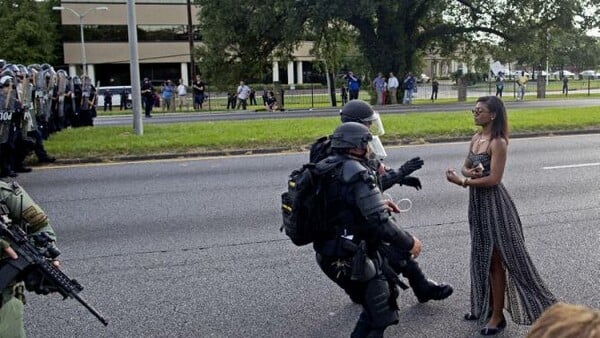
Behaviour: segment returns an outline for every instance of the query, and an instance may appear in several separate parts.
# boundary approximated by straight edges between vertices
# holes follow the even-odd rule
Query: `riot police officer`
[[[20,107],[14,82],[14,74],[9,71],[3,71],[0,75],[0,170],[0,177],[16,177],[17,173],[12,169],[15,144],[15,140],[17,136],[15,125],[13,121],[13,114],[16,114]]]
[[[383,125],[379,116],[370,105],[361,100],[352,100],[343,107],[340,114],[342,122],[357,122],[369,127],[371,132],[379,134],[374,136],[370,143],[371,149],[376,148],[375,152],[370,153],[371,166],[376,170],[381,191],[387,190],[395,184],[415,187],[418,191],[421,187],[421,183],[418,178],[410,175],[415,171],[421,168],[423,161],[419,158],[412,159],[403,164],[398,170],[385,166],[382,159],[385,155],[385,151],[378,137],[384,133]],[[407,278],[412,289],[419,302],[423,303],[432,300],[442,300],[450,296],[453,292],[452,286],[444,283],[438,283],[427,278],[414,258],[408,252],[399,250],[395,246],[380,246],[380,252],[387,257],[390,265],[397,274],[401,274]],[[332,145],[333,141],[322,138],[311,147],[310,160],[315,163],[332,153]],[[356,299],[351,299],[356,302]]]
[[[317,164],[317,170],[324,173],[323,192],[327,207],[324,211],[327,230],[325,234],[313,244],[316,254],[317,262],[326,275],[340,286],[355,300],[363,306],[363,310],[352,333],[352,337],[383,337],[384,329],[398,322],[396,299],[398,295],[397,288],[397,276],[390,274],[387,258],[379,253],[380,246],[388,245],[416,257],[421,253],[421,241],[400,228],[391,212],[399,210],[393,202],[385,200],[379,188],[377,172],[368,165],[369,146],[372,136],[367,127],[360,123],[349,122],[341,125],[335,130],[331,138],[332,155]]]
[[[81,78],[82,84],[81,91],[82,89],[81,95],[82,93],[81,101],[79,117],[79,121],[81,126],[93,126],[93,120],[96,116],[96,110],[95,106],[96,98],[96,89],[92,82],[91,78],[84,74]]]
[[[54,231],[50,225],[47,216],[44,212],[33,200],[24,189],[15,182],[10,183],[0,180],[0,216],[7,216],[15,224],[22,224],[23,229],[30,235],[33,235],[45,232],[51,240],[55,240],[56,238]],[[14,282],[7,287],[1,290],[0,301],[0,337],[11,337],[20,338],[25,336],[23,320],[24,310],[24,284]],[[8,242],[4,240],[0,236],[0,267],[5,259],[17,259],[15,251],[9,246]],[[54,264],[58,265],[57,260]]]

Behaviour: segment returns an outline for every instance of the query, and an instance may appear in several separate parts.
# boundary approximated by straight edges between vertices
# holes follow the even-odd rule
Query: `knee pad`
[[[377,276],[368,282],[363,306],[368,314],[371,322],[371,327],[377,329],[383,329],[390,325],[397,324],[399,320],[399,316],[397,310],[397,306],[391,306],[395,303],[396,299],[392,298],[387,280],[382,276]]]

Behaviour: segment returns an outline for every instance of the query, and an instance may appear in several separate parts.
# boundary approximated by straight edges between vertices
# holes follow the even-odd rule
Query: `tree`
[[[596,10],[591,10],[600,0],[519,0],[511,1],[465,0],[358,0],[350,3],[346,0],[247,0],[242,3],[236,3],[232,0],[221,1],[218,5],[209,0],[198,0],[202,8],[200,20],[206,33],[210,31],[219,41],[206,41],[204,57],[225,58],[232,61],[254,60],[257,64],[261,60],[271,60],[275,50],[289,52],[294,45],[306,37],[306,31],[321,32],[335,22],[345,22],[357,32],[359,48],[369,62],[371,73],[392,71],[399,74],[414,70],[418,64],[418,57],[427,49],[434,49],[443,54],[449,54],[458,49],[482,54],[477,46],[496,45],[518,41],[527,41],[530,30],[537,31],[550,27],[561,27],[567,23],[587,27],[595,24]],[[206,6],[210,6],[210,11],[205,11]],[[223,54],[226,49],[229,53]]]
[[[8,1],[2,0],[0,3],[0,42],[1,57],[11,63],[28,65],[34,63],[47,63],[52,64],[57,61],[57,56],[63,53],[56,53],[57,42],[58,38],[57,31],[57,20],[51,9],[53,2],[40,2],[33,0],[12,0]]]
[[[323,26],[321,31],[316,31],[306,37],[315,43],[311,52],[320,62],[323,66],[324,73],[327,75],[327,82],[330,93],[332,107],[337,105],[336,95],[335,91],[337,74],[343,66],[344,56],[350,55],[354,49],[352,45],[356,43],[356,35],[352,29],[346,23],[334,20],[327,26]]]
[[[235,84],[244,79],[259,77],[270,70],[274,57],[283,62],[288,61],[291,50],[299,43],[304,32],[305,13],[297,10],[290,1],[276,0],[251,0],[247,1],[227,0],[216,1],[210,0],[196,0],[195,4],[200,7],[199,22],[203,46],[198,48],[195,54],[199,61],[200,71],[206,79],[214,85],[220,87]]]
[[[560,30],[556,29],[548,38],[548,48],[547,59],[549,64],[552,69],[563,70],[567,66],[575,67],[579,71],[590,68],[595,69],[600,63],[600,52],[597,38],[586,36],[586,32],[577,29],[569,30]]]
[[[528,6],[524,16],[528,19],[518,24],[515,28],[522,34],[512,34],[511,39],[504,40],[493,46],[491,54],[501,61],[515,61],[522,65],[530,66],[532,70],[545,67],[547,61],[552,68],[561,69],[566,65],[574,63],[576,58],[582,63],[597,64],[597,58],[593,54],[597,47],[594,39],[586,35],[586,32],[597,24],[597,1],[559,0],[549,4],[540,3]]]

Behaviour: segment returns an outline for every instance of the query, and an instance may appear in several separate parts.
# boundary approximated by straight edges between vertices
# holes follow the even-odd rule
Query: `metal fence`
[[[323,107],[331,107],[330,95],[328,89],[319,86],[309,88],[297,89],[283,89],[276,95],[281,106],[287,109],[301,109]],[[228,92],[207,92],[205,101],[203,105],[203,110],[238,110],[237,103],[228,102]],[[600,80],[583,79],[585,80],[568,80],[568,94],[583,94],[590,95],[600,93]],[[486,82],[467,86],[466,93],[467,97],[476,97],[496,94],[496,87],[494,82]],[[436,99],[443,99],[458,100],[458,86],[450,81],[440,81]],[[416,90],[413,94],[413,100],[432,100],[432,87],[430,83],[419,83]],[[544,95],[548,96],[557,95],[564,95],[562,91],[562,81],[549,81]],[[247,99],[247,110],[264,110],[264,101],[261,92],[255,96],[254,100]],[[507,80],[504,85],[503,98],[516,98],[518,88],[515,82]],[[526,96],[537,96],[537,84],[536,80],[530,80],[526,87]],[[180,107],[177,102],[177,111],[189,111],[193,109],[193,103],[191,94],[187,95],[184,105]],[[359,99],[370,101],[372,92],[362,89],[359,94]],[[338,87],[335,94],[338,107],[344,103],[341,92]],[[398,103],[402,102],[400,98],[402,95],[399,90],[399,98]],[[157,112],[161,112],[161,107],[157,107]],[[387,103],[391,102],[388,97]]]

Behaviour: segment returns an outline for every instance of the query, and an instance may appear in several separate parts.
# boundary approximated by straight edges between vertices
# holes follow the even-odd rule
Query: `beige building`
[[[130,83],[130,60],[127,19],[127,5],[125,1],[103,0],[75,0],[73,1],[61,1],[61,25],[65,38],[63,42],[64,62],[68,66],[70,75],[82,73],[83,55],[80,28],[83,25],[85,56],[89,75],[102,85],[126,85]],[[186,0],[143,0],[135,2],[138,42],[138,52],[141,78],[146,77],[156,81],[183,79],[184,83],[189,84],[191,75],[190,48],[188,29],[188,8]],[[305,43],[294,55],[294,61],[283,65],[278,62],[273,63],[273,80],[291,84],[304,82],[307,72],[312,71],[312,62],[316,59],[309,54],[311,43]],[[192,4],[190,8],[193,27],[197,23],[198,9]],[[194,29],[194,45],[200,44],[198,30]],[[202,72],[202,64],[196,64],[197,72]]]

